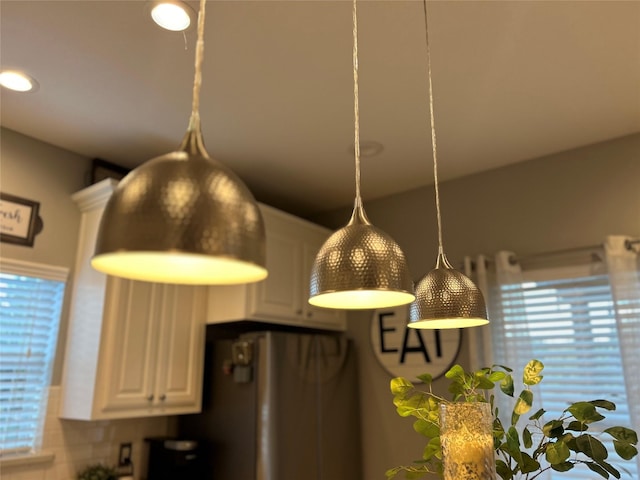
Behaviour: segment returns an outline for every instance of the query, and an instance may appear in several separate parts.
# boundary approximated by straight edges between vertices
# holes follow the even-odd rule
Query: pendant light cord
[[[425,25],[425,32],[426,54],[428,79],[429,101],[430,122],[432,145],[434,180],[438,235],[438,250],[439,256],[443,254],[442,224],[440,206],[439,187],[438,180],[437,159],[436,136],[434,120],[434,107],[431,66],[430,49],[428,29],[427,0],[423,0],[423,5]]]
[[[353,74],[354,112],[354,142],[355,168],[356,198],[355,203],[358,208],[362,207],[361,193],[360,188],[360,148],[359,125],[359,101],[358,78],[358,41],[357,18],[357,11],[356,0],[353,0]]]
[[[199,113],[200,93],[202,81],[202,66],[204,54],[204,36],[205,14],[205,8],[206,0],[200,0],[200,4],[198,16],[197,31],[197,38],[195,56],[195,67],[193,91],[192,106],[192,110],[188,129],[195,132],[200,130],[200,118]]]

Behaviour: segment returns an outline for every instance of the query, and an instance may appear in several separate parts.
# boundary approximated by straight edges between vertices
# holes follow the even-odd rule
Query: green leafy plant
[[[80,472],[77,476],[77,480],[117,480],[118,476],[117,470],[113,467],[106,466],[102,464],[96,464],[88,466]]]
[[[526,418],[522,416],[532,411],[534,396],[531,387],[541,382],[544,365],[539,360],[532,360],[525,366],[522,376],[523,387],[518,396],[514,397],[515,388],[511,368],[497,365],[469,373],[456,364],[444,375],[450,382],[448,389],[451,396],[449,400],[435,394],[432,389],[432,378],[428,373],[418,377],[426,387],[426,391],[416,388],[412,382],[402,377],[394,378],[391,382],[391,389],[398,414],[403,417],[415,416],[414,430],[428,439],[421,459],[412,465],[392,468],[385,473],[389,479],[404,471],[406,479],[418,479],[429,473],[442,476],[442,450],[440,442],[439,410],[442,402],[490,402],[493,416],[493,432],[497,474],[503,480],[521,479],[532,480],[550,469],[560,472],[569,471],[579,464],[583,464],[604,478],[621,478],[620,471],[607,461],[610,453],[600,439],[604,435],[612,437],[614,449],[622,460],[630,460],[637,455],[637,433],[628,427],[614,426],[599,431],[597,428],[605,418],[605,413],[616,409],[615,403],[607,400],[580,401],[571,404],[556,418],[546,421],[542,419],[547,411],[540,409]],[[499,384],[499,392],[515,399],[509,423],[506,427],[500,419],[493,391]]]

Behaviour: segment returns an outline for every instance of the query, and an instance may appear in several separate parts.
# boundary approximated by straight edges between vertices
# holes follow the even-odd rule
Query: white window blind
[[[495,364],[506,362],[500,345],[509,345],[509,352],[518,352],[517,365],[511,364],[517,374],[531,358],[539,359],[545,365],[543,382],[535,389],[534,411],[543,407],[547,412],[545,420],[556,419],[570,403],[604,398],[613,401],[618,408],[615,412],[602,412],[606,417],[598,431],[613,425],[631,426],[620,351],[609,278],[606,273],[592,274],[585,268],[567,268],[522,272],[522,282],[498,286],[495,297],[504,322],[504,328],[493,333]],[[623,478],[639,479],[636,462],[620,460],[615,453],[610,436],[604,435],[599,438],[613,454],[609,461],[623,473]],[[549,471],[546,477],[541,476],[537,479],[559,480],[575,479],[580,480],[603,478],[583,465],[562,473]],[[627,469],[631,475],[626,477],[622,468]]]
[[[67,269],[3,259],[0,262],[0,452],[2,456],[31,453],[40,447],[52,367],[55,353],[60,315],[63,301]]]

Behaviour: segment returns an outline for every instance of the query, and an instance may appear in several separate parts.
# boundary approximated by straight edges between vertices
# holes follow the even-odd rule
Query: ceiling
[[[428,6],[440,179],[446,180],[640,131],[640,1],[429,1]],[[204,66],[201,106],[204,139],[210,154],[240,174],[259,200],[303,216],[350,205],[354,196],[352,31],[351,1],[210,0],[207,4]],[[1,0],[0,5],[1,67],[24,69],[39,81],[39,91],[27,94],[1,91],[2,126],[91,158],[99,158],[131,168],[177,147],[186,129],[191,108],[195,28],[183,34],[162,30],[150,21],[147,1],[67,1]],[[421,1],[359,1],[360,140],[384,145],[382,153],[362,158],[362,195],[367,200],[433,183],[428,115],[424,21]]]

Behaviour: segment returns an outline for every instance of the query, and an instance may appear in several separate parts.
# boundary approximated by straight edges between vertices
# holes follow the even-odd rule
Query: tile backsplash
[[[14,465],[8,464],[0,465],[0,475],[3,480],[75,480],[76,474],[88,465],[98,463],[116,466],[118,459],[120,443],[132,443],[132,456],[135,480],[140,480],[146,478],[147,447],[144,440],[148,437],[171,435],[174,431],[172,419],[167,417],[155,417],[118,420],[84,421],[58,419],[60,392],[60,386],[52,386],[49,390],[49,397],[42,444],[42,450],[53,453],[56,457],[51,461]]]

